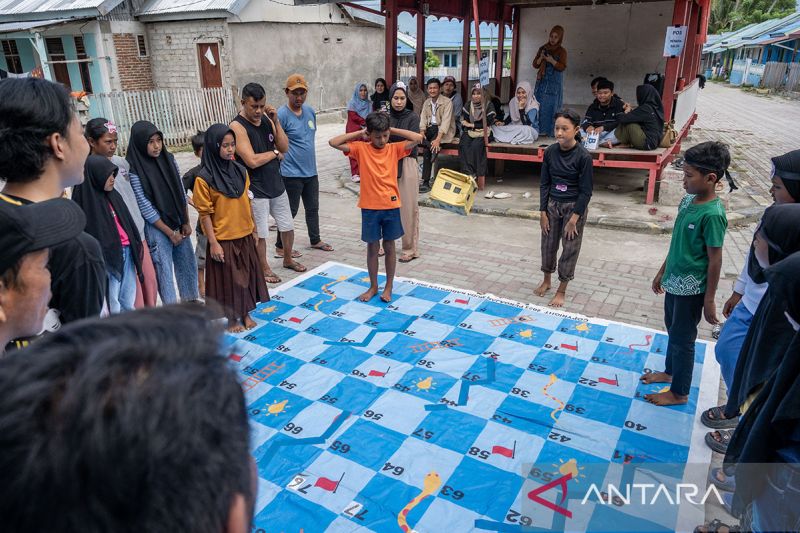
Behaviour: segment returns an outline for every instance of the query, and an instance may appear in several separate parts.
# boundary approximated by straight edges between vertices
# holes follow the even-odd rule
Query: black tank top
[[[250,176],[250,188],[255,198],[275,198],[284,193],[285,189],[280,171],[280,162],[276,159],[255,169],[246,166]],[[254,153],[258,154],[272,152],[275,148],[274,135],[272,125],[266,117],[262,118],[260,126],[256,126],[240,115],[237,115],[233,120],[243,126],[246,131]],[[244,161],[237,155],[236,159],[244,165]]]

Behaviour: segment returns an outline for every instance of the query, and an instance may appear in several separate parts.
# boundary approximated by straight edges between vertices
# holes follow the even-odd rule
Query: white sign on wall
[[[487,86],[489,83],[489,57],[485,57],[480,60],[479,65],[479,72],[480,84],[483,86]]]
[[[665,57],[676,57],[680,55],[684,47],[688,30],[688,26],[667,26],[663,55]]]

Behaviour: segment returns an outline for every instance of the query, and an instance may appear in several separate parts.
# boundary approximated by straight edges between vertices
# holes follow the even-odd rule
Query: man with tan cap
[[[319,225],[319,182],[317,173],[315,147],[316,115],[311,106],[304,104],[308,94],[308,86],[302,74],[293,74],[288,77],[285,87],[288,102],[278,110],[278,118],[289,141],[289,148],[281,164],[281,172],[289,199],[292,217],[296,216],[302,198],[309,238],[312,247],[328,252],[334,250],[330,245],[321,240]],[[279,233],[276,245],[276,256],[283,257],[282,241]]]

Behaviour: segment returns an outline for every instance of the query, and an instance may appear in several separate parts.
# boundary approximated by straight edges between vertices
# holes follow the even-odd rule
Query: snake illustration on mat
[[[440,476],[436,472],[432,471],[425,476],[423,483],[423,489],[420,494],[409,502],[400,512],[397,517],[397,521],[400,528],[404,533],[409,533],[413,530],[408,526],[407,520],[407,516],[411,510],[421,503],[426,498],[437,492],[442,483]]]

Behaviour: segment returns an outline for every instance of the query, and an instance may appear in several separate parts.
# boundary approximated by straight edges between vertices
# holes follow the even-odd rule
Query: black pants
[[[317,244],[321,241],[319,225],[319,181],[317,175],[307,178],[284,178],[284,182],[290,205],[290,210],[293,218],[296,217],[302,199],[309,238],[312,246]],[[277,233],[276,249],[282,249],[282,244],[280,232]]]
[[[670,389],[675,395],[687,396],[690,392],[694,362],[695,346],[697,335],[697,327],[703,314],[704,293],[686,296],[681,296],[665,293],[665,323],[668,334],[668,344],[666,358],[665,372],[673,377]]]
[[[471,137],[466,133],[461,136],[459,146],[459,153],[464,173],[475,177],[480,176],[485,176],[487,172],[487,159],[484,140],[483,136],[476,138]]]
[[[423,147],[423,163],[422,182],[429,185],[432,171],[433,161],[439,156],[431,151],[429,143],[435,139],[438,135],[438,125],[429,125],[425,131],[425,139],[427,141]]]

